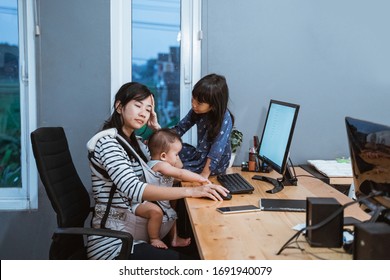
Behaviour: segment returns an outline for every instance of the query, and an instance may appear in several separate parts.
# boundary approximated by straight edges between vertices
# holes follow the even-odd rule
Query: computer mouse
[[[220,196],[221,196],[223,200],[231,200],[232,199],[232,195],[229,193],[228,192],[226,196],[223,196],[221,193]],[[212,200],[212,199],[208,197],[204,197],[207,198],[205,199]]]
[[[232,199],[232,195],[229,193],[228,192],[226,196],[222,196],[222,195],[220,196],[224,199],[222,200],[231,200]]]

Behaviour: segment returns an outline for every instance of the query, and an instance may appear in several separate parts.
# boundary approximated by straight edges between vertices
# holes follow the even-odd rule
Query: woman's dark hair
[[[208,103],[211,107],[211,111],[207,113],[209,114],[210,124],[208,130],[208,136],[209,140],[213,140],[217,136],[220,131],[225,114],[228,109],[229,91],[225,77],[217,74],[210,74],[205,76],[196,83],[193,89],[192,93],[192,97],[201,103]],[[229,111],[232,118],[232,122],[234,123],[234,118],[233,114]]]
[[[141,101],[153,94],[145,85],[135,82],[130,82],[121,86],[121,87],[116,94],[115,97],[113,112],[109,119],[104,122],[103,129],[116,128],[121,135],[124,136],[122,130],[123,124],[123,120],[122,115],[117,112],[118,105],[123,107],[132,100]],[[139,145],[134,131],[129,137],[131,138],[125,137],[136,151],[138,155],[142,157],[146,163],[147,159],[141,150]]]

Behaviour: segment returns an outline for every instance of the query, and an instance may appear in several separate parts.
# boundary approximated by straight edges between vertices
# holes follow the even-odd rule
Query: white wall
[[[307,159],[332,159],[342,156],[349,156],[344,121],[346,115],[386,124],[390,124],[390,41],[389,31],[390,21],[388,14],[390,2],[385,0],[332,0],[322,1],[300,0],[213,0],[203,2],[203,28],[205,33],[202,51],[202,74],[215,72],[225,75],[230,89],[232,110],[236,117],[236,126],[244,132],[245,142],[235,164],[247,159],[249,146],[253,135],[261,135],[269,100],[274,99],[300,104],[301,107],[291,149],[291,158],[294,164],[305,163]]]

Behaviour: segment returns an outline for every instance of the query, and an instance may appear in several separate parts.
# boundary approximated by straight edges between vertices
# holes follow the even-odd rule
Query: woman
[[[103,130],[93,137],[87,144],[90,153],[93,189],[93,194],[96,203],[93,227],[105,227],[113,229],[127,231],[133,234],[135,240],[131,259],[178,259],[183,256],[172,250],[165,250],[156,248],[147,243],[146,238],[141,239],[139,232],[139,225],[134,223],[135,216],[130,213],[131,203],[140,203],[144,201],[173,200],[189,197],[205,197],[218,201],[229,192],[221,186],[211,184],[195,187],[186,187],[174,188],[158,186],[145,182],[146,170],[143,166],[149,160],[149,154],[145,145],[136,138],[135,131],[147,124],[153,129],[158,129],[159,127],[154,109],[154,100],[151,92],[147,87],[139,83],[131,82],[123,85],[116,94],[113,113],[103,126]],[[111,238],[103,238],[91,235],[88,239],[88,257],[92,259],[114,259],[118,254],[121,246],[119,240]],[[161,235],[167,234],[173,223],[164,220],[162,228]],[[117,139],[125,139],[135,153],[127,151]],[[108,214],[107,221],[102,224],[104,214]],[[143,226],[146,231],[146,222]]]

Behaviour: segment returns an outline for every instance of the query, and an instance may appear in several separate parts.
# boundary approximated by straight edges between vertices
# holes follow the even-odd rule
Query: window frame
[[[38,175],[30,141],[30,132],[36,128],[37,123],[36,98],[35,37],[37,31],[35,23],[35,1],[22,0],[18,0],[19,49],[20,97],[21,131],[21,164],[22,184],[22,188],[8,188],[0,189],[0,210],[34,210],[38,208]]]
[[[187,114],[191,107],[191,93],[194,83],[200,79],[201,73],[201,42],[202,38],[201,23],[201,0],[181,0],[181,42],[180,47],[181,51],[180,88],[180,118],[182,118]],[[130,81],[132,76],[132,67],[131,63],[132,57],[131,41],[132,37],[131,30],[131,25],[132,21],[131,14],[132,0],[117,0],[110,2],[111,58],[111,109],[112,111],[115,95],[120,86],[125,83]],[[183,142],[196,143],[196,133],[192,130],[183,136]]]

